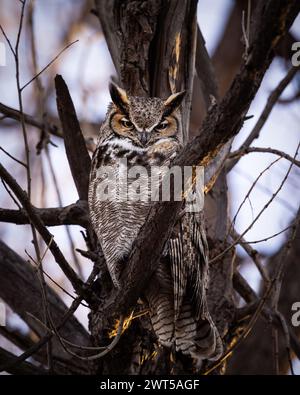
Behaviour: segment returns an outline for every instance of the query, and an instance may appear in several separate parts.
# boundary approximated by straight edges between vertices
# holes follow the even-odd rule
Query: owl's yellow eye
[[[159,125],[156,126],[156,130],[160,131],[165,130],[168,126],[169,122],[166,120],[162,121]]]
[[[126,118],[122,118],[121,121],[122,126],[128,129],[132,129],[133,127],[133,123]]]

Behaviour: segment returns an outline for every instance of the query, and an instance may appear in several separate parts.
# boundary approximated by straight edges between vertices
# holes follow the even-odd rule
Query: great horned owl
[[[112,102],[109,106],[106,118],[101,127],[97,147],[93,155],[89,189],[89,204],[91,220],[104,254],[108,270],[115,286],[120,287],[120,275],[130,253],[132,245],[147,217],[151,203],[149,184],[139,182],[139,188],[145,188],[142,199],[135,199],[135,186],[136,174],[130,174],[131,170],[142,167],[139,181],[146,177],[151,168],[169,165],[181,148],[181,130],[180,105],[184,96],[183,92],[172,94],[168,99],[136,97],[130,96],[122,89],[111,82],[110,91]],[[153,328],[160,344],[199,359],[216,359],[221,355],[222,349],[221,339],[208,311],[206,300],[206,291],[208,276],[207,244],[201,215],[186,211],[178,220],[158,267],[142,297],[148,303]],[[103,181],[116,193],[112,198],[103,198]],[[125,182],[121,175],[125,168],[128,176]],[[121,190],[127,192],[126,199],[120,199]]]

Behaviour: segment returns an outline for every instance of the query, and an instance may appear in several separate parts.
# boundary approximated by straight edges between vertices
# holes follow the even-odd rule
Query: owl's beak
[[[151,136],[151,134],[149,132],[143,132],[139,133],[139,140],[144,147],[149,141]]]

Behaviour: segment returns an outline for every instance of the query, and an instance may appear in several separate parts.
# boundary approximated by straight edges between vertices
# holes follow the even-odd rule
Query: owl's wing
[[[170,239],[169,244],[169,254],[171,265],[172,275],[173,279],[174,295],[174,309],[175,319],[177,319],[179,315],[181,309],[186,287],[188,274],[187,271],[187,267],[185,267],[184,252],[183,234],[184,233],[180,232],[177,238]]]
[[[190,228],[191,252],[190,251],[189,269],[191,272],[192,279],[194,286],[194,290],[192,296],[192,298],[195,308],[196,319],[200,319],[201,315],[205,315],[207,310],[206,303],[206,290],[208,283],[209,270],[208,261],[208,248],[205,229],[204,226],[204,218],[203,213],[187,213],[187,220]]]
[[[187,292],[193,303],[196,318],[199,319],[203,313],[205,297],[205,288],[207,284],[208,270],[207,244],[202,222],[198,217],[202,214],[196,213],[191,213],[187,212],[181,217],[179,226],[177,226],[177,232],[176,237],[170,239],[169,244],[169,255],[171,263],[174,291],[174,305],[175,317],[178,318],[180,312],[183,304],[184,297]]]
[[[204,219],[202,213],[185,212],[181,217],[179,226],[177,226],[177,236],[170,239],[169,248],[169,255],[171,266],[174,294],[174,304],[175,326],[174,330],[176,346],[176,350],[181,351],[186,354],[190,354],[199,359],[215,359],[219,358],[222,352],[222,342],[217,329],[210,315],[207,307],[206,292],[208,281],[208,250],[204,226]]]

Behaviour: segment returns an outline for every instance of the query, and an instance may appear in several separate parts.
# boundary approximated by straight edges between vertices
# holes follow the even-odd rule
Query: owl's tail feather
[[[176,351],[180,351],[184,354],[189,355],[198,360],[208,359],[215,360],[221,356],[223,349],[221,339],[215,326],[208,312],[204,316],[204,318],[196,319],[190,303],[184,300],[179,316],[176,320],[174,310],[174,301],[171,294],[160,292],[155,286],[148,288],[146,295],[149,306],[152,325],[155,333],[158,338],[159,343],[166,347],[175,346]]]
[[[180,351],[184,354],[189,355],[199,360],[207,359],[212,360],[217,360],[222,355],[223,349],[222,341],[216,328],[208,312],[206,312],[205,316],[199,319],[196,319],[190,304],[188,302],[184,302],[179,316],[175,323],[175,336],[176,350]]]
[[[147,300],[150,308],[150,316],[153,329],[159,341],[163,346],[167,347],[171,347],[173,343],[175,326],[174,328],[174,311],[173,309],[171,295],[157,292],[149,292],[147,296]]]

